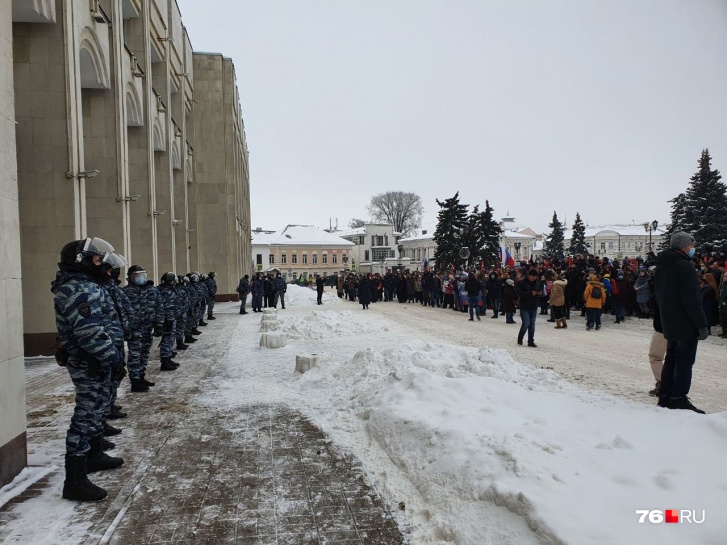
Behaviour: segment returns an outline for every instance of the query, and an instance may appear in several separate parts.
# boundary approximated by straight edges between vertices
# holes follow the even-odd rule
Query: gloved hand
[[[163,327],[163,333],[168,334],[166,333],[171,333],[173,329],[173,321],[168,320],[164,322]]]
[[[125,377],[127,373],[125,364],[123,364],[112,368],[112,380],[120,382]]]
[[[124,340],[127,342],[131,341],[133,338],[133,333],[130,331],[128,331],[124,333]]]
[[[700,340],[704,340],[708,338],[709,334],[708,330],[707,328],[703,328],[698,330],[698,339]]]
[[[158,337],[162,336],[163,331],[162,330],[162,325],[160,324],[156,324],[153,329],[153,333],[154,337]]]

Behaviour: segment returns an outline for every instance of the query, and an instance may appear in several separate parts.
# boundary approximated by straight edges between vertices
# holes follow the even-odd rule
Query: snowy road
[[[479,322],[469,322],[463,313],[422,306],[418,304],[378,303],[370,306],[370,312],[382,315],[409,329],[414,337],[472,347],[486,346],[508,350],[519,361],[543,368],[551,368],[565,379],[582,387],[654,405],[656,400],[647,393],[653,386],[653,378],[647,356],[648,348],[652,332],[651,321],[629,318],[625,324],[614,325],[612,316],[603,317],[603,329],[599,331],[585,331],[585,319],[573,312],[568,330],[554,330],[546,316],[539,316],[536,325],[536,349],[516,345],[516,338],[520,325],[506,325],[504,318],[490,319],[490,313]],[[727,340],[712,336],[708,340],[700,342],[690,395],[695,405],[710,413],[727,410]],[[343,309],[352,309],[354,304],[344,304]]]

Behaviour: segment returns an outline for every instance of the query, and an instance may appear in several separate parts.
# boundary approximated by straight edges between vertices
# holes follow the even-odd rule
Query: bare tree
[[[361,227],[363,227],[366,223],[366,221],[362,219],[358,218],[352,218],[348,225],[349,229],[355,229]]]
[[[374,221],[390,223],[394,225],[394,230],[405,236],[411,234],[421,226],[424,208],[420,197],[414,193],[399,191],[390,191],[373,196],[367,208],[368,213]]]

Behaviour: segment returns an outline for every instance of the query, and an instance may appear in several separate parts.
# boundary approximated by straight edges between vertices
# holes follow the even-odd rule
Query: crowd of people
[[[172,359],[190,346],[202,332],[197,328],[209,325],[203,319],[214,320],[214,299],[217,289],[214,271],[207,275],[196,272],[180,275],[169,272],[163,274],[157,287],[141,265],[133,265],[127,269],[127,286],[121,287],[120,272],[128,263],[108,242],[99,238],[88,238],[67,243],[61,251],[58,274],[52,285],[58,335],[56,361],[68,370],[76,391],[75,408],[66,438],[64,498],[79,501],[97,501],[106,497],[107,491],[88,480],[88,473],[117,468],[123,464],[123,458],[109,456],[106,452],[116,446],[105,437],[121,434],[122,430],[108,423],[128,416],[116,402],[117,390],[128,373],[131,392],[147,392],[156,384],[146,378],[146,373],[154,339],[159,338],[160,371],[175,371],[180,365]]]

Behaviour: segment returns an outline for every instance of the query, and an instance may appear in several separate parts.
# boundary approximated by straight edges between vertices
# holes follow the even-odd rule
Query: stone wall
[[[0,486],[4,485],[15,477],[27,464],[24,369],[22,333],[23,314],[21,280],[20,233],[16,152],[16,134],[14,97],[12,45],[13,39],[11,0],[0,0],[0,234],[0,335],[0,426]]]

